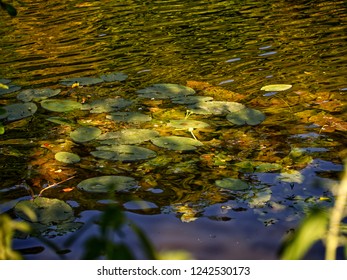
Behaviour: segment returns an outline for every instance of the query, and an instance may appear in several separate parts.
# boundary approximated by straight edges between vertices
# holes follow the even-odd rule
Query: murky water
[[[16,18],[0,16],[0,78],[11,79],[13,83],[26,88],[57,87],[60,80],[68,77],[97,76],[109,72],[123,72],[129,76],[126,81],[105,86],[85,87],[79,90],[63,90],[63,97],[80,100],[111,96],[115,88],[121,97],[134,96],[134,91],[155,83],[188,84],[200,93],[218,100],[239,101],[266,114],[267,120],[260,126],[235,128],[218,117],[191,117],[208,122],[213,128],[198,133],[197,137],[206,145],[195,153],[178,153],[156,149],[162,161],[147,163],[118,163],[98,162],[89,158],[90,147],[70,147],[86,158],[76,169],[79,175],[71,181],[70,187],[91,175],[110,174],[134,175],[142,187],[134,194],[120,196],[119,201],[131,219],[142,227],[160,250],[171,249],[184,249],[190,251],[196,259],[275,259],[280,242],[286,233],[297,225],[307,206],[319,203],[322,197],[332,198],[331,192],[313,187],[317,184],[332,184],[338,180],[338,174],[342,169],[342,159],[346,156],[344,135],[346,130],[345,94],[347,90],[347,7],[345,1],[245,1],[171,1],[24,1]],[[29,177],[35,188],[55,177],[49,173],[61,169],[68,175],[73,169],[51,162],[47,165],[53,170],[39,168],[45,165],[44,156],[67,146],[64,136],[74,128],[56,127],[49,130],[44,116],[56,115],[39,110],[38,117],[28,124],[31,129],[24,129],[22,121],[9,123],[1,140],[2,164],[7,171],[3,176],[3,212],[9,211],[17,201],[27,197],[27,191],[10,186],[22,183],[17,178],[28,178],[27,165],[33,168]],[[74,207],[78,221],[83,222],[96,215],[107,202],[104,196],[94,197],[75,191],[63,193],[52,190],[45,192],[50,197],[59,197]],[[185,109],[162,101],[150,100],[140,104],[154,116],[155,122],[143,126],[150,128],[154,126],[164,135],[171,133],[159,121],[166,122],[171,118],[184,118]],[[251,186],[251,191],[241,195],[217,189],[215,181],[226,177],[240,178]],[[287,164],[294,174],[250,171],[247,161]],[[92,123],[107,131],[120,128],[98,117],[76,113],[70,118],[80,124]],[[288,93],[266,97],[260,87],[269,84],[289,84],[294,86]],[[42,253],[28,254],[27,258],[39,259],[58,257],[46,248]],[[66,258],[79,258],[83,237],[72,249]],[[17,240],[17,248],[39,245],[34,239]],[[322,251],[319,246],[311,251],[310,258],[322,258]],[[13,103],[13,96],[0,96],[0,104]],[[133,202],[139,200],[147,201],[146,207]],[[137,249],[136,243],[129,234],[129,243]],[[51,239],[58,243],[65,238],[59,236]],[[189,136],[188,132],[180,131],[178,135]],[[27,161],[23,164],[22,155],[28,156]],[[298,156],[296,148],[304,149]],[[30,155],[25,152],[32,148]]]

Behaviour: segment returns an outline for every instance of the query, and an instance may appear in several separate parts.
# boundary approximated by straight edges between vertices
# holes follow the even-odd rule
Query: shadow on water
[[[76,187],[83,179],[104,175],[134,176],[138,183],[137,190],[117,192],[116,200],[130,219],[144,229],[158,250],[185,249],[198,259],[276,259],[279,245],[284,235],[296,226],[308,207],[317,204],[329,207],[334,199],[328,187],[336,183],[342,170],[342,160],[346,155],[344,134],[347,129],[344,110],[347,68],[346,38],[347,30],[347,8],[344,1],[175,1],[26,1],[18,7],[18,16],[14,18],[0,17],[0,78],[10,79],[24,89],[48,87],[62,90],[55,98],[73,100],[86,105],[100,99],[113,98],[132,100],[123,113],[141,112],[151,117],[151,121],[134,123],[114,121],[118,116],[108,116],[109,112],[93,113],[88,110],[77,110],[62,114],[46,110],[40,106],[34,116],[12,122],[4,122],[5,133],[0,136],[0,163],[4,171],[1,175],[1,213],[14,214],[13,207],[17,202],[28,198],[28,186],[37,194],[47,185],[75,176],[56,188],[47,189],[43,195],[65,201],[74,209],[75,222],[82,224],[99,215],[104,206],[115,201],[102,194],[86,193]],[[194,136],[205,145],[186,151],[167,150],[148,141],[140,145],[157,153],[155,158],[137,161],[97,159],[89,154],[99,147],[95,142],[75,142],[69,135],[80,126],[96,126],[104,133],[131,128],[153,129],[163,136],[193,136],[188,129],[176,130],[166,125],[171,120],[183,120],[191,105],[173,104],[169,98],[139,98],[137,91],[155,83],[170,83],[188,85],[200,95],[212,97],[217,101],[236,101],[265,113],[266,119],[260,125],[236,126],[227,121],[224,115],[208,115],[192,114],[188,119],[206,122],[209,126],[194,130]],[[99,76],[111,72],[124,72],[129,79],[87,86],[62,86],[59,81],[72,77]],[[28,259],[49,259],[58,257],[33,238],[18,239],[14,240],[17,248],[37,247],[36,251],[25,254]],[[73,166],[56,161],[54,155],[61,151],[70,151],[81,156],[81,161]],[[98,230],[94,224],[65,257],[79,259],[83,242]],[[61,232],[56,229],[40,232],[58,244],[71,235],[75,228]],[[289,91],[265,95],[261,88],[269,84],[289,84],[293,86]],[[15,103],[17,92],[0,95],[0,106]],[[247,189],[220,188],[224,178],[230,178]],[[307,258],[323,258],[323,250],[318,244]],[[125,228],[129,245],[137,251],[139,244]],[[60,124],[47,121],[47,117],[60,117]]]

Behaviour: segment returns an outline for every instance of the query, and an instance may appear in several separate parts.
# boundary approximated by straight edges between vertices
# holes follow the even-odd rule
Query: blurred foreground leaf
[[[320,208],[313,208],[303,220],[299,228],[284,241],[283,246],[280,253],[280,258],[286,260],[297,260],[302,259],[315,242],[323,238],[326,232],[328,223],[328,213]]]

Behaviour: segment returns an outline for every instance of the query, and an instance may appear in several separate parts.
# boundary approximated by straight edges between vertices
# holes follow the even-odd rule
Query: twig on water
[[[42,193],[48,189],[52,188],[59,185],[60,184],[72,179],[73,178],[76,176],[71,176],[73,177],[70,177],[64,180],[57,183],[52,184],[48,186],[41,190],[38,196],[40,197]]]

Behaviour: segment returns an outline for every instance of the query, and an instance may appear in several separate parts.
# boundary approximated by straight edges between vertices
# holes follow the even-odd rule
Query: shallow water
[[[133,176],[140,181],[141,188],[135,193],[120,196],[117,201],[127,212],[129,218],[141,226],[160,250],[173,249],[185,249],[198,259],[276,259],[279,245],[284,235],[298,224],[308,206],[319,204],[331,206],[331,202],[320,201],[321,197],[333,198],[331,192],[315,186],[337,183],[346,152],[345,94],[347,89],[347,7],[345,1],[231,1],[167,1],[29,1],[18,7],[19,14],[16,18],[0,17],[0,78],[10,79],[24,89],[45,87],[62,88],[62,97],[80,101],[118,95],[137,99],[134,92],[154,83],[172,83],[192,86],[201,94],[220,100],[237,101],[264,112],[268,118],[261,125],[236,127],[217,116],[207,117],[194,115],[190,118],[208,122],[213,128],[197,132],[197,138],[205,144],[194,153],[179,153],[162,150],[146,144],[161,156],[162,162],[149,165],[145,163],[112,163],[90,159],[90,146],[72,145],[72,149],[85,158],[75,169],[52,161],[50,154],[70,147],[66,136],[73,128],[55,126],[45,121],[45,117],[57,115],[40,109],[33,120],[5,123],[6,134],[0,135],[2,162],[7,174],[2,174],[2,212],[11,212],[14,204],[28,195],[19,184],[26,179],[38,193],[40,185],[59,181],[53,171],[62,170],[65,175],[79,174],[65,185],[72,187],[91,175],[116,174]],[[108,203],[107,197],[86,195],[75,189],[65,193],[47,189],[46,195],[68,201],[74,208],[77,221],[86,222]],[[153,122],[141,126],[158,130],[163,135],[172,134],[190,137],[186,131],[170,131],[162,124],[171,119],[184,118],[185,109],[165,101],[147,100],[136,104],[153,115]],[[110,72],[122,72],[130,76],[124,82],[70,89],[58,84],[60,80],[68,77],[97,76]],[[297,173],[285,181],[282,172],[256,172],[236,164],[247,161],[268,162],[286,164]],[[104,120],[104,115],[75,113],[68,117],[76,123],[97,125],[104,131],[132,126],[127,124],[116,125]],[[226,177],[240,178],[251,186],[251,190],[243,194],[221,191],[214,182]],[[289,91],[267,97],[260,89],[265,85],[279,83],[294,85]],[[24,256],[31,259],[57,258],[47,247],[43,252]],[[82,240],[79,241],[65,257],[79,259]],[[18,240],[15,245],[19,248],[33,246],[38,242],[33,239]],[[322,248],[318,245],[307,258],[323,258]],[[14,102],[14,95],[1,95],[0,101],[3,105]],[[138,250],[138,245],[129,232],[128,243]],[[288,155],[299,147],[306,152],[298,156]],[[59,244],[65,237],[51,237]],[[146,201],[140,206],[132,201]],[[87,235],[94,233],[96,229],[91,229]],[[164,158],[173,158],[168,163]]]

